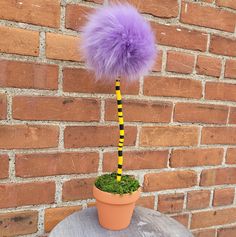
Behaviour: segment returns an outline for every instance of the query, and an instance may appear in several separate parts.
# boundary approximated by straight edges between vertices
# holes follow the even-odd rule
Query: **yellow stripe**
[[[117,181],[120,182],[121,180],[121,176],[117,176]]]
[[[118,168],[117,171],[118,174],[122,174],[122,169]]]
[[[120,135],[124,136],[124,130],[120,130]]]
[[[118,164],[123,165],[123,157],[118,157]]]
[[[123,117],[121,118],[119,118],[119,123],[120,125],[124,125],[124,121]]]

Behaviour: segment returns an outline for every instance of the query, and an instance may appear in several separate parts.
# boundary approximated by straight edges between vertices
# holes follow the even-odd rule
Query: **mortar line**
[[[228,112],[227,116],[226,125],[229,125],[229,121],[231,112],[231,108],[232,107],[228,106]]]
[[[44,62],[46,61],[46,49],[45,51],[46,43],[46,35],[44,31],[40,31],[39,34],[39,56],[38,58]]]
[[[7,118],[6,116],[7,121],[11,121],[12,119],[12,115],[13,105],[12,101],[13,103],[12,99],[13,101],[12,96],[10,92],[9,94],[8,90],[6,94],[7,104]]]

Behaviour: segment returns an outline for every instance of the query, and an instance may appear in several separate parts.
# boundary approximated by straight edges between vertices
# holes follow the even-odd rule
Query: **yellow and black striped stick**
[[[118,110],[119,127],[120,135],[118,147],[118,163],[117,176],[117,180],[118,182],[121,181],[122,170],[123,162],[123,154],[124,136],[124,123],[122,107],[122,100],[120,88],[120,80],[116,80],[116,95]]]

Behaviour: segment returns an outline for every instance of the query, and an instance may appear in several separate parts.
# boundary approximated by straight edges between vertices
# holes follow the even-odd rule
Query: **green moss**
[[[116,173],[111,173],[113,174],[106,174],[98,177],[95,182],[95,186],[99,189],[106,192],[117,194],[124,194],[131,193],[137,190],[140,186],[138,180],[137,180],[133,177],[129,175],[123,175],[120,182],[117,182],[116,177]]]

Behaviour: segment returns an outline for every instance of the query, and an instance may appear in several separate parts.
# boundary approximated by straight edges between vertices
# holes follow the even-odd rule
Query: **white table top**
[[[153,210],[141,207],[136,207],[134,211],[133,217],[130,225],[127,229],[119,231],[110,231],[103,228],[99,225],[97,217],[97,210],[95,207],[91,207],[78,212],[76,212],[66,218],[57,225],[52,231],[48,237],[193,237],[193,235],[182,225],[175,220],[165,215]]]

